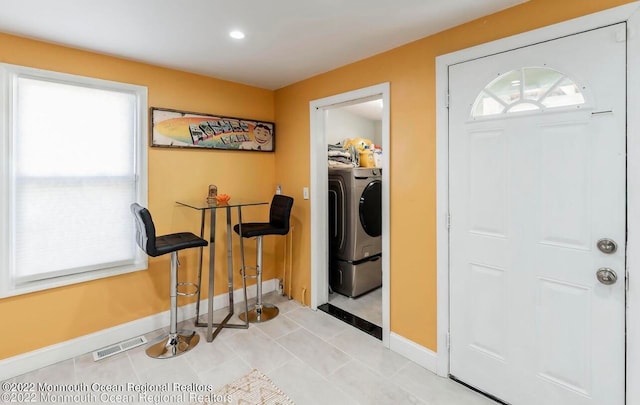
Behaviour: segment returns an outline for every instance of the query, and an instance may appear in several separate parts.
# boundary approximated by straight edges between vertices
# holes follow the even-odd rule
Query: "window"
[[[541,67],[528,67],[506,73],[489,83],[477,97],[472,110],[472,118],[486,117],[494,115],[528,111],[541,111],[552,108],[579,106],[585,103],[585,99],[580,87],[568,77],[557,70]]]
[[[147,115],[146,88],[137,86],[10,65],[0,65],[2,84],[2,110],[4,126],[1,133],[0,154],[4,163],[0,168],[1,211],[3,227],[0,242],[2,257],[0,296],[9,296],[108,276],[146,268],[146,258],[136,249],[134,223],[128,206],[134,201],[146,203],[146,145]]]

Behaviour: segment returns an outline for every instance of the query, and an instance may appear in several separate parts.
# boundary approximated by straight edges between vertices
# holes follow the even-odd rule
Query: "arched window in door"
[[[501,114],[506,114],[529,111],[542,111],[547,109],[574,106],[578,108],[585,103],[583,89],[570,78],[564,74],[554,69],[543,67],[525,67],[501,75],[486,86],[477,97],[473,106],[471,115],[473,119]]]

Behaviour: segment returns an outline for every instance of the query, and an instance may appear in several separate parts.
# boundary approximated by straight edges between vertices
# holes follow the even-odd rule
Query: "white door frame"
[[[448,69],[450,65],[592,29],[615,23],[626,21],[628,25],[627,50],[627,174],[627,200],[627,274],[634,273],[634,266],[640,259],[640,194],[640,117],[633,113],[640,105],[640,13],[640,2],[635,2],[600,12],[441,56],[436,58],[436,112],[437,236],[437,374],[446,378],[449,374],[449,353],[448,344],[449,322],[449,234],[448,230],[449,212],[448,109]],[[640,290],[640,277],[627,277],[629,291],[627,302],[627,351],[626,356],[627,404],[640,403],[640,385],[631,383],[640,379],[640,296],[633,293]]]
[[[389,347],[390,321],[389,308],[390,284],[389,280],[390,262],[389,182],[390,110],[390,86],[388,82],[316,100],[310,101],[310,168],[311,210],[311,308],[315,310],[320,305],[328,302],[328,231],[327,227],[328,195],[327,144],[325,129],[326,109],[338,104],[369,97],[380,95],[383,101],[382,122],[382,205],[382,281],[382,340],[385,347]]]

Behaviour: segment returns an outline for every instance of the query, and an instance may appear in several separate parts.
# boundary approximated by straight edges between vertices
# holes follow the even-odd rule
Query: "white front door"
[[[513,405],[621,405],[625,403],[625,140],[626,106],[625,101],[626,25],[622,23],[451,66],[449,71],[450,225],[450,374],[457,379]],[[617,243],[616,252],[601,251],[596,244],[603,238]],[[610,284],[615,272],[618,281]]]

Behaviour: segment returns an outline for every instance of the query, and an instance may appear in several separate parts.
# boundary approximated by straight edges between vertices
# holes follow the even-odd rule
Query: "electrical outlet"
[[[303,198],[306,200],[310,199],[309,198],[309,189],[308,187],[304,187],[303,190]]]
[[[280,195],[282,191],[281,186],[279,183],[276,188],[276,194],[279,195]]]

